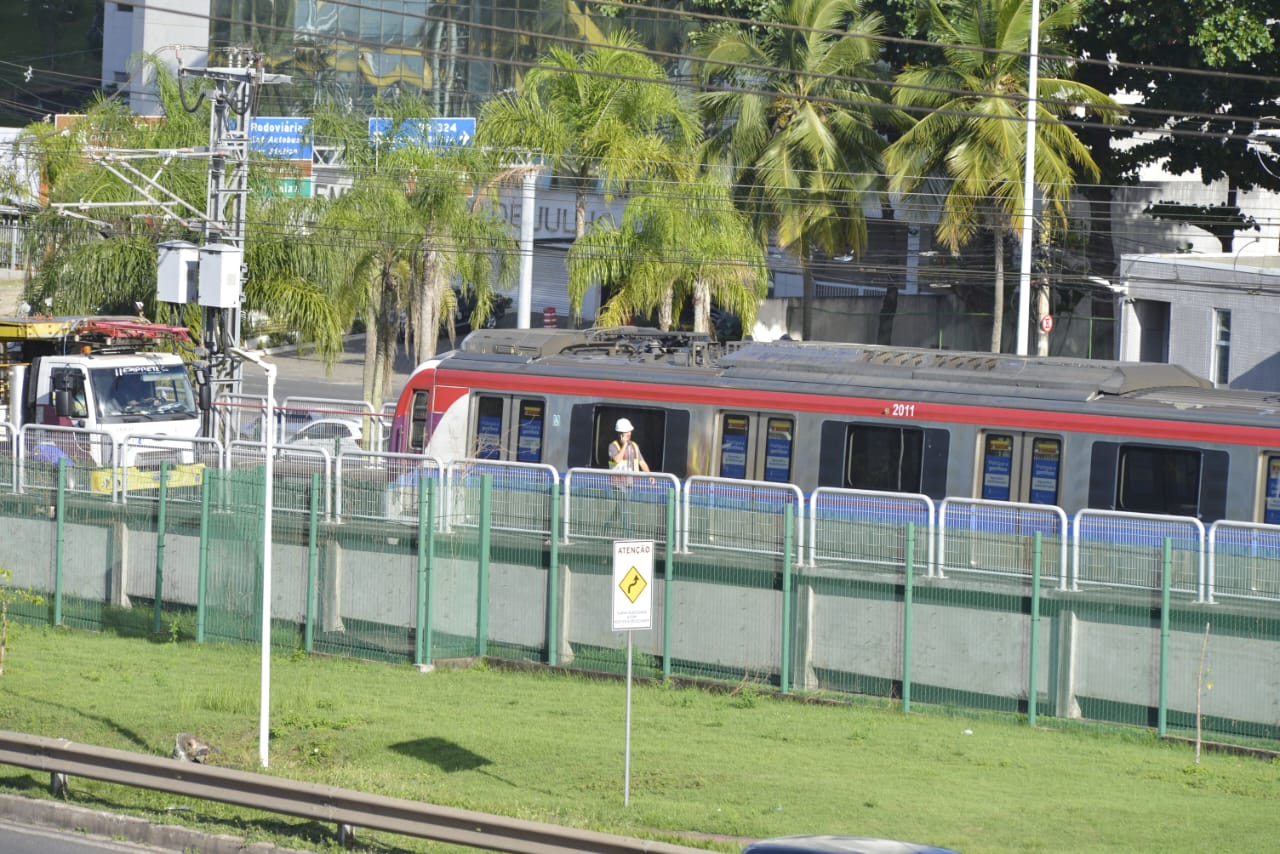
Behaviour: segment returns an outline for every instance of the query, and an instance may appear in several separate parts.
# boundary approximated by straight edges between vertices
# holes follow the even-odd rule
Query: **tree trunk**
[[[575,240],[583,237],[585,233],[587,198],[589,182],[588,176],[578,176],[575,198]]]
[[[1005,290],[1004,275],[1004,230],[1002,225],[998,224],[994,228],[994,252],[995,258],[993,314],[991,340],[991,353],[998,353],[1002,352],[1002,338]]]
[[[711,331],[710,312],[710,306],[711,302],[709,288],[705,280],[700,277],[694,280],[693,301],[693,315],[694,325],[693,332],[698,333],[707,333]]]
[[[379,283],[370,295],[370,300],[365,312],[365,327],[366,331],[364,351],[364,361],[362,371],[362,399],[368,400],[372,398],[377,375],[376,368],[378,330],[378,318],[381,311],[381,298],[382,290]]]
[[[672,328],[673,316],[673,294],[669,289],[663,296],[658,309],[658,319],[659,329],[663,331],[668,331]]]
[[[1232,253],[1235,234],[1235,230],[1228,230],[1227,232],[1218,234],[1222,253]],[[1238,190],[1233,179],[1229,179],[1226,204],[1228,208],[1237,208],[1238,202]]]

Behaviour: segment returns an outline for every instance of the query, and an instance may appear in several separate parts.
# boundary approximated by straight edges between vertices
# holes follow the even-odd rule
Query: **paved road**
[[[290,395],[341,400],[363,400],[362,387],[362,374],[364,362],[364,336],[359,335],[346,338],[344,351],[333,366],[328,366],[312,349],[299,352],[292,347],[266,353],[264,360],[277,366],[277,400],[281,402]],[[397,357],[388,394],[388,401],[395,400],[414,367],[407,354],[402,352]],[[242,387],[246,394],[266,395],[265,373],[255,365],[245,364]]]
[[[122,842],[104,837],[88,835],[80,831],[65,831],[22,825],[0,820],[0,850],[6,854],[108,854],[142,854],[146,852],[163,852],[171,850]]]

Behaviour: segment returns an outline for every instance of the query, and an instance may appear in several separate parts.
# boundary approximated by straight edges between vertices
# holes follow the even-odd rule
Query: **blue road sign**
[[[401,122],[392,139],[392,119],[383,117],[375,117],[368,120],[370,142],[375,145],[389,142],[395,145],[414,145],[436,148],[470,145],[474,137],[476,121],[475,117],[455,117],[424,119],[408,119]]]
[[[251,150],[262,153],[271,158],[293,160],[311,160],[313,155],[311,136],[310,118],[298,117],[256,117],[251,120],[249,131],[249,142]]]

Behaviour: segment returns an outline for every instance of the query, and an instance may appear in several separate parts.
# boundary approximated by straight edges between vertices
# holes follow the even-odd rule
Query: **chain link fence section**
[[[1280,601],[1280,526],[1222,520],[1212,524],[1208,532],[1206,602],[1213,603],[1217,597]]]
[[[305,426],[308,421],[330,418],[359,422],[365,450],[380,451],[386,447],[385,437],[389,434],[390,422],[383,423],[383,419],[370,403],[363,401],[300,396],[289,396],[276,409],[275,418],[279,428],[278,441],[283,445],[290,439],[290,430]]]
[[[132,500],[158,501],[162,469],[166,472],[165,484],[168,500],[198,504],[201,500],[201,486],[206,470],[222,468],[225,452],[222,443],[215,439],[162,437],[130,434],[122,438],[122,444],[134,449],[134,465],[117,467],[115,477],[121,502],[127,503]]]
[[[6,422],[0,422],[0,489],[7,491],[16,491],[18,480],[18,449],[19,437],[14,426]]]
[[[684,541],[685,552],[696,548],[782,555],[785,549],[786,513],[789,507],[794,511],[793,554],[805,554],[803,516],[805,509],[803,494],[796,485],[701,476],[687,478],[683,497]]]
[[[1203,523],[1192,517],[1140,514],[1117,511],[1084,509],[1077,513],[1072,526],[1074,539],[1071,590],[1078,590],[1085,585],[1158,591],[1162,589],[1164,543],[1169,541],[1172,556],[1170,592],[1194,596],[1201,602],[1206,601],[1205,566],[1204,556],[1205,532]]]
[[[18,481],[20,490],[56,490],[58,483],[57,471],[60,462],[67,466],[66,490],[76,492],[91,492],[116,497],[118,493],[115,475],[118,448],[109,432],[73,427],[27,424],[20,429],[19,440]]]
[[[267,400],[264,396],[228,393],[218,397],[212,404],[213,433],[225,447],[233,441],[263,441],[262,426],[267,421]]]
[[[273,450],[273,511],[296,514],[310,512],[312,475],[317,474],[321,477],[320,508],[321,518],[328,519],[332,516],[333,476],[332,454],[322,448],[284,448],[276,446]],[[226,455],[226,470],[233,473],[266,465],[266,446],[260,442],[234,441],[228,445]]]
[[[679,501],[681,485],[674,475],[666,473],[616,472],[591,468],[573,468],[565,473],[563,539],[566,544],[574,540],[601,540],[646,539],[665,545],[674,532],[667,532],[666,511],[668,496],[673,493]],[[679,544],[678,535],[673,542]]]
[[[936,510],[933,500],[923,494],[907,494],[822,487],[812,493],[808,508],[809,562],[812,566],[831,563],[880,570],[896,571],[904,565],[906,554],[906,530],[909,522],[915,525],[914,559],[918,567],[923,562],[931,576],[934,570],[934,531]]]
[[[444,468],[438,460],[424,455],[367,451],[351,451],[343,448],[336,459],[334,519],[374,519],[417,524],[420,496],[424,483],[430,480],[444,483]]]
[[[483,478],[491,478],[491,530],[551,535],[553,487],[559,483],[559,476],[554,466],[546,464],[472,459],[461,459],[449,464],[446,471],[448,500],[449,528],[475,528],[481,524],[481,502]]]
[[[937,527],[938,575],[944,577],[949,572],[1015,577],[1022,582],[1030,580],[1033,572],[1035,534],[1040,533],[1042,540],[1040,578],[1055,580],[1060,589],[1066,589],[1068,560],[1068,518],[1062,509],[1052,505],[1005,502],[977,499],[947,498],[939,506]]]

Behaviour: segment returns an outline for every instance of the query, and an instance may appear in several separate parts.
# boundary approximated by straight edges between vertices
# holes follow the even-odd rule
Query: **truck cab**
[[[107,435],[123,456],[114,462],[127,466],[146,465],[147,447],[157,448],[157,442],[124,444],[127,436],[189,440],[201,434],[200,401],[183,358],[177,353],[145,350],[158,339],[186,341],[186,330],[180,327],[166,327],[131,318],[39,318],[31,319],[0,319],[0,338],[4,338],[9,365],[6,399],[0,402],[14,428],[27,424],[79,428]],[[93,465],[104,465],[115,455],[98,447],[99,442],[85,442],[85,452],[67,455]]]

